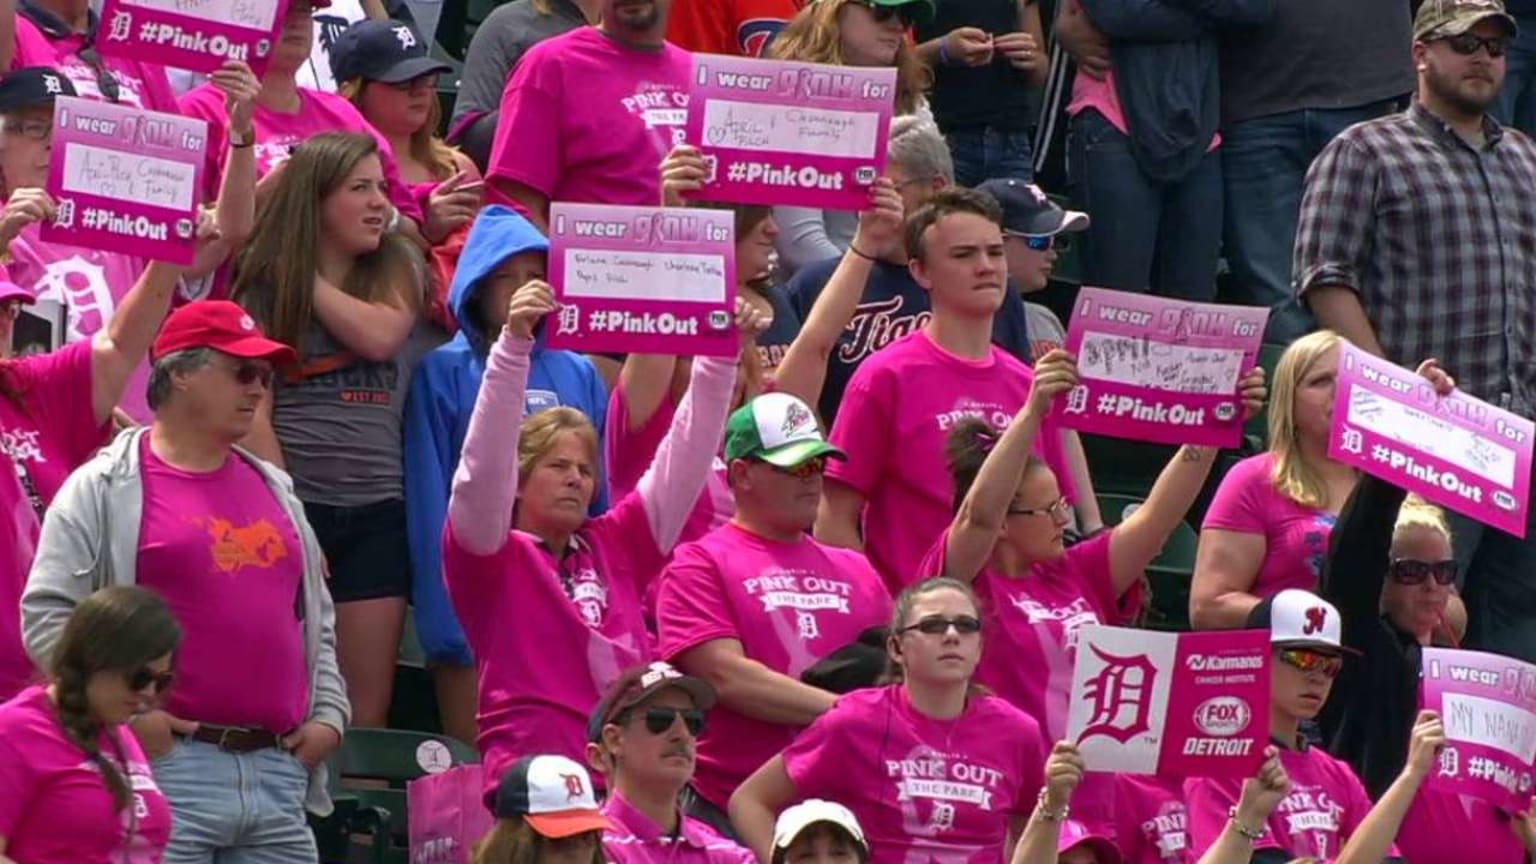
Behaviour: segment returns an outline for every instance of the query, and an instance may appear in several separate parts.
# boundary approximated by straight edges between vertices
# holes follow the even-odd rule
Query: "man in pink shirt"
[[[601,810],[612,824],[602,839],[608,861],[622,864],[756,864],[751,852],[683,813],[680,797],[694,774],[696,738],[704,727],[705,714],[715,703],[715,691],[701,679],[685,676],[664,661],[628,668],[610,686],[588,722],[588,762],[606,775],[609,795]]]
[[[156,414],[153,426],[127,431],[66,481],[48,510],[22,603],[22,622],[27,650],[41,664],[50,657],[73,608],[94,590],[113,584],[140,584],[162,595],[184,628],[175,684],[155,710],[135,718],[133,727],[175,816],[167,860],[315,861],[316,851],[304,812],[330,812],[323,762],[339,744],[350,710],[336,660],[333,611],[319,546],[285,474],[234,445],[246,435],[279,363],[293,361],[293,349],[265,338],[245,310],[228,301],[203,301],[183,307],[168,318],[152,348],[148,403]]]
[[[548,204],[552,201],[652,206],[660,199],[657,166],[674,145],[682,143],[691,65],[690,54],[664,40],[671,0],[603,0],[599,25],[577,29],[535,45],[517,65],[505,89],[487,173],[493,191],[509,201],[547,235]]]
[[[785,392],[761,395],[733,413],[727,424],[724,452],[735,506],[733,520],[695,542],[679,548],[661,579],[657,615],[660,654],[717,688],[722,703],[699,742],[699,767],[693,788],[699,799],[692,811],[713,824],[725,824],[729,794],[766,761],[790,744],[799,730],[830,709],[837,696],[799,681],[803,672],[825,656],[857,640],[865,629],[888,622],[893,602],[878,573],[860,552],[823,545],[809,536],[823,488],[822,475],[830,459],[845,460],[844,452],[824,441],[811,408]]]

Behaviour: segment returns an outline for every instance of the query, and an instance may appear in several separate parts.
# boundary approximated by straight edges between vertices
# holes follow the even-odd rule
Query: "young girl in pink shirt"
[[[453,483],[444,538],[444,570],[450,594],[476,659],[479,682],[479,746],[491,779],[516,757],[531,753],[558,753],[584,758],[586,717],[602,692],[623,669],[651,658],[655,651],[643,622],[640,601],[647,587],[641,574],[654,574],[672,548],[709,471],[722,435],[737,359],[699,358],[670,430],[636,489],[595,520],[586,516],[596,480],[598,457],[595,430],[578,411],[552,408],[524,421],[524,397],[534,324],[556,307],[549,284],[533,279],[513,294],[505,327],[492,350]],[[757,312],[739,301],[736,324],[746,340],[762,325]]]
[[[81,602],[71,615],[56,650],[51,683],[27,689],[0,707],[0,844],[0,861],[36,864],[157,864],[169,839],[172,820],[169,804],[157,786],[148,761],[127,724],[131,717],[149,707],[173,679],[171,669],[182,632],[164,602],[147,589],[123,586],[103,589]]]

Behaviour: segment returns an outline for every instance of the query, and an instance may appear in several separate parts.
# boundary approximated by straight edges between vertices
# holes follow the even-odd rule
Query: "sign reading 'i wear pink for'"
[[[1094,625],[1080,629],[1069,709],[1067,738],[1076,742],[1089,771],[1148,774],[1176,777],[1250,777],[1260,766],[1268,737],[1270,688],[1270,634],[1266,630],[1166,633]]]
[[[1424,648],[1420,689],[1421,707],[1439,713],[1447,736],[1431,775],[1430,784],[1452,792],[1477,796],[1510,813],[1528,810],[1536,774],[1536,666],[1507,657],[1472,651]]]
[[[196,241],[197,212],[207,140],[207,124],[203,120],[84,99],[61,97],[55,103],[52,144],[47,190],[57,203],[56,219],[41,226],[41,239],[187,265],[192,262]]]
[[[683,209],[556,203],[551,206],[549,270],[559,308],[545,323],[549,346],[591,353],[639,353],[734,357],[740,349],[733,314],[736,295],[734,217],[731,211],[694,208]]]
[[[850,211],[867,209],[870,185],[884,172],[896,84],[895,68],[866,68],[697,54],[694,59],[685,132],[686,141],[703,152],[707,169],[705,185],[695,196],[701,200],[766,205],[784,205]]]
[[[218,69],[227,60],[243,61],[260,77],[271,57],[289,0],[105,0],[97,40],[100,53],[150,63],[207,73]]]
[[[1065,426],[1090,433],[1157,443],[1234,447],[1241,442],[1243,418],[1237,382],[1255,365],[1268,313],[1268,309],[1188,302],[1098,288],[1081,288],[1070,321],[1064,348],[1077,358],[1080,383],[1057,400],[1057,414]]]
[[[1525,537],[1536,424],[1457,390],[1441,397],[1422,376],[1347,344],[1341,345],[1329,445],[1329,456],[1401,487],[1432,502],[1519,537]]]

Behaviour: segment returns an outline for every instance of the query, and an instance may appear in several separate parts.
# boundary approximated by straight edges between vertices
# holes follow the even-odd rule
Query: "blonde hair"
[[[1295,414],[1295,397],[1309,371],[1316,362],[1331,353],[1336,353],[1344,339],[1331,330],[1320,330],[1301,337],[1286,348],[1273,372],[1273,385],[1268,416],[1270,451],[1275,458],[1271,478],[1275,489],[1281,494],[1304,506],[1318,508],[1326,507],[1328,496],[1326,485],[1317,471],[1306,463],[1302,452]]]
[[[438,180],[446,180],[457,172],[459,165],[457,157],[459,151],[443,142],[435,133],[441,120],[441,103],[434,93],[426,120],[410,137],[409,150],[411,157],[426,166]],[[355,77],[339,85],[337,92],[362,112],[362,94],[368,83],[360,77]]]
[[[841,33],[838,19],[839,11],[854,0],[820,0],[802,8],[769,45],[768,54],[771,58],[842,66],[847,64],[842,54]],[[897,114],[913,114],[932,82],[932,73],[915,55],[904,39],[896,55],[895,67],[897,71],[895,110]]]
[[[536,464],[553,450],[561,434],[567,432],[574,432],[582,442],[595,470],[599,457],[598,435],[593,425],[581,411],[566,405],[541,411],[525,419],[521,427],[518,446],[519,482],[525,482]]]
[[[1394,527],[1392,540],[1395,545],[1405,532],[1417,529],[1437,532],[1450,542],[1452,536],[1449,524],[1444,511],[1439,507],[1428,502],[1416,495],[1409,495],[1400,507]]]

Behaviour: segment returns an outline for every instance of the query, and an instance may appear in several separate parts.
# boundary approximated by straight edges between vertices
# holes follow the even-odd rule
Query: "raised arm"
[[[256,169],[253,144],[237,147],[228,143],[233,136],[213,136],[212,141],[224,140],[227,152],[214,212],[214,222],[218,233],[208,242],[200,245],[187,275],[191,277],[200,277],[212,272],[246,241],[254,229]],[[225,94],[225,106],[229,128],[247,142],[253,142],[255,136],[253,122],[254,101],[260,91],[260,82],[247,65],[238,61],[227,61],[222,68],[210,74],[210,82]]]
[[[1036,804],[1013,851],[1012,864],[1056,864],[1061,822],[1067,817],[1070,799],[1084,772],[1084,762],[1075,745],[1067,741],[1060,741],[1055,744],[1045,766],[1043,795]]]
[[[1265,761],[1256,776],[1245,781],[1234,813],[1230,816],[1213,844],[1200,858],[1198,864],[1249,864],[1254,840],[1261,835],[1272,812],[1290,791],[1289,779],[1279,761],[1277,748],[1270,746],[1265,749]]]
[[[1419,790],[1435,764],[1440,749],[1445,743],[1445,730],[1439,717],[1434,711],[1419,711],[1411,737],[1407,762],[1402,772],[1373,807],[1357,781],[1347,806],[1370,807],[1368,813],[1345,843],[1335,864],[1380,864],[1387,859],[1403,820]]]
[[[466,551],[482,556],[498,552],[506,542],[518,489],[518,450],[535,323],[555,308],[552,287],[540,280],[531,280],[517,289],[510,302],[507,320],[491,351],[483,380],[470,418],[457,469],[453,477],[447,515],[457,541]]]
[[[182,272],[182,267],[164,262],[151,261],[120,304],[106,327],[92,337],[92,401],[94,418],[97,424],[107,423],[121,398],[132,372],[144,358],[169,310],[171,299]]]
[[[791,271],[815,262],[839,257],[845,250],[830,239],[826,229],[825,211],[821,209],[801,207],[780,206],[774,208],[774,217],[780,229],[778,248],[784,263]]]

